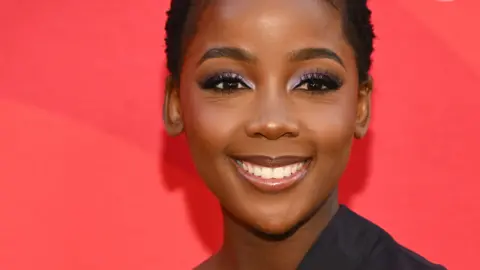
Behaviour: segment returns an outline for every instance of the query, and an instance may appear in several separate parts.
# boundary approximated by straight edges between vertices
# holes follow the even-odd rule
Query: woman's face
[[[166,104],[168,121],[182,124],[199,174],[227,211],[245,224],[266,233],[284,233],[302,221],[324,201],[335,188],[347,162],[354,134],[361,136],[366,128],[369,111],[369,91],[359,84],[354,52],[343,36],[340,11],[326,1],[318,0],[218,0],[209,2],[198,15],[193,38],[189,40],[181,73],[179,87],[168,91]]]

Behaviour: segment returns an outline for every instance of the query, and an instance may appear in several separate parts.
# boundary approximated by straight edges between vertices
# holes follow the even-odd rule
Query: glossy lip
[[[241,157],[232,157],[231,159],[237,169],[239,176],[251,184],[260,191],[267,193],[277,193],[288,189],[292,187],[302,180],[306,176],[311,162],[311,158],[291,156],[285,156],[272,158],[267,156],[243,156]],[[277,179],[273,178],[269,179],[265,179],[251,174],[245,171],[236,161],[243,161],[263,167],[281,167],[301,162],[304,162],[302,169],[288,177]]]

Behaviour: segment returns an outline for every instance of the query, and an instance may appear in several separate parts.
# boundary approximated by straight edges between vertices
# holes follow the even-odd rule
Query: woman
[[[445,269],[429,262],[398,244],[383,230],[339,204],[337,193],[338,182],[347,164],[353,139],[363,137],[367,130],[370,116],[372,81],[369,75],[374,36],[366,0],[195,0],[173,0],[168,14],[166,46],[168,67],[171,74],[167,82],[164,111],[166,128],[172,136],[185,132],[198,173],[221,203],[224,216],[224,243],[219,252],[200,265],[197,269],[225,269],[232,270],[333,269],[337,270],[370,269],[406,270],[413,269]]]

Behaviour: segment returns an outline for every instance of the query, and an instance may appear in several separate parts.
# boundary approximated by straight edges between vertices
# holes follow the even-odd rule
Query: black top
[[[442,266],[434,264],[397,243],[388,233],[371,222],[353,212],[345,206],[340,206],[339,210],[306,255],[299,266],[298,270],[447,270]]]

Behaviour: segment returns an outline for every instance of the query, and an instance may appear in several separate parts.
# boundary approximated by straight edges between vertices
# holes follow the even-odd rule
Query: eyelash
[[[297,90],[302,90],[308,92],[312,94],[323,94],[337,90],[343,85],[342,80],[337,76],[326,71],[317,70],[317,71],[305,73],[300,77],[299,82],[295,84],[294,89]],[[313,85],[317,85],[313,87],[309,89],[309,86]],[[305,85],[305,88],[299,88]]]
[[[210,76],[206,79],[204,81],[200,82],[200,86],[202,89],[216,91],[224,93],[232,93],[236,91],[241,90],[251,89],[251,87],[247,84],[245,79],[240,75],[236,73],[232,72],[222,72],[214,75]],[[238,84],[237,87],[225,86],[222,84]],[[225,87],[230,87],[226,89]]]
[[[316,70],[316,71],[304,73],[300,78],[293,88],[295,90],[302,90],[314,94],[323,94],[337,90],[343,85],[342,80],[337,76],[326,71]],[[208,77],[199,83],[201,88],[207,90],[230,94],[240,90],[247,90],[251,88],[242,76],[233,72],[222,72]],[[233,88],[232,84],[238,86]],[[231,84],[229,86],[223,84]],[[305,85],[305,88],[301,87]]]

